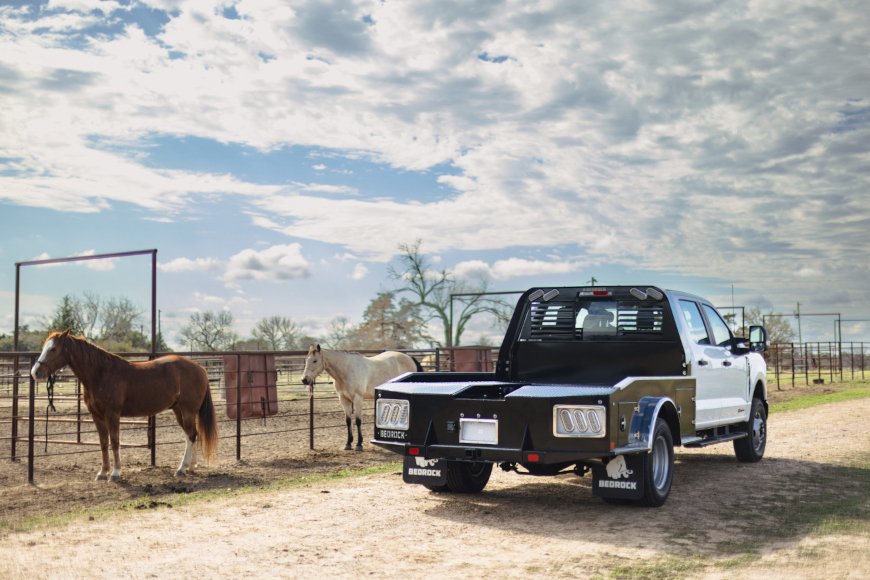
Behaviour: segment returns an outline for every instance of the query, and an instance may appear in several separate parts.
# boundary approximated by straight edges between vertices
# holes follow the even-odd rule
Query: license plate
[[[498,421],[494,419],[468,419],[462,418],[460,421],[460,443],[468,443],[498,445]]]
[[[446,474],[447,464],[446,460],[432,459],[427,459],[416,456],[406,456],[404,460],[403,479],[405,483],[421,484],[439,486],[445,485],[447,480]]]

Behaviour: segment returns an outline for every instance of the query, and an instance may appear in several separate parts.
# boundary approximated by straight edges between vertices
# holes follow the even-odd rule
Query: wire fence
[[[268,351],[234,352],[171,352],[191,358],[207,371],[222,443],[234,443],[235,458],[241,461],[248,439],[268,437],[270,442],[280,441],[279,450],[292,445],[314,449],[319,442],[340,438],[347,428],[344,410],[338,405],[332,379],[324,373],[318,380],[312,396],[301,382],[307,351]],[[99,438],[88,411],[82,385],[68,369],[57,374],[53,395],[54,412],[48,409],[49,397],[45,384],[34,382],[29,373],[40,353],[0,353],[0,445],[8,449],[7,460],[28,460],[28,481],[32,483],[34,464],[38,461],[61,461],[63,457],[100,452]],[[156,465],[158,447],[183,444],[183,437],[172,412],[163,412],[154,417],[121,419],[121,448],[145,453],[151,465]],[[401,351],[414,357],[426,371],[491,371],[498,351],[487,347],[450,349],[422,349]],[[363,407],[363,425],[373,426],[373,401],[365,400]],[[132,362],[150,359],[148,353],[116,353]],[[366,356],[383,351],[355,351]]]
[[[865,379],[865,364],[870,364],[870,352],[866,342],[808,342],[804,343],[786,343],[774,344],[764,353],[768,368],[768,381],[776,383],[778,390],[784,385],[796,386],[802,384],[822,384],[826,382]]]

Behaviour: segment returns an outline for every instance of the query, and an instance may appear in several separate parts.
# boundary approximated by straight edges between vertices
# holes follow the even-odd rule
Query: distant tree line
[[[87,292],[80,297],[74,294],[64,295],[56,304],[53,310],[37,322],[38,329],[32,329],[27,325],[20,326],[19,336],[19,351],[39,351],[50,331],[70,329],[71,334],[84,337],[91,342],[113,352],[136,352],[149,351],[151,347],[150,332],[146,331],[142,316],[144,310],[129,299],[124,297],[101,298],[97,293]],[[0,351],[12,351],[14,336],[1,335],[0,340]],[[158,334],[157,351],[171,351],[162,336]]]
[[[377,293],[365,309],[360,324],[343,315],[332,319],[323,336],[310,336],[290,317],[270,316],[257,321],[249,338],[242,338],[234,329],[234,318],[229,310],[194,312],[180,330],[177,341],[191,351],[261,350],[307,350],[311,345],[320,344],[328,348],[351,350],[409,349],[413,348],[460,345],[474,316],[489,315],[496,329],[504,333],[513,311],[513,304],[486,293],[491,282],[484,277],[468,280],[457,280],[447,269],[435,270],[420,250],[421,240],[411,244],[400,244],[398,266],[389,268],[389,277],[394,287]],[[51,313],[38,322],[39,329],[20,328],[19,351],[39,351],[49,331],[67,329],[111,351],[125,352],[150,350],[150,332],[146,332],[142,319],[143,309],[127,298],[102,298],[94,293],[85,293],[80,297],[69,293],[60,299]],[[796,341],[796,332],[787,317],[762,313],[760,306],[745,310],[745,326],[738,328],[739,321],[733,312],[723,316],[738,336],[747,336],[749,325],[761,324],[763,314],[772,344]],[[0,335],[0,351],[12,351],[12,336]],[[438,338],[428,335],[428,327],[434,321],[442,327],[442,336]],[[159,333],[157,351],[171,351]],[[453,320],[451,325],[451,294],[467,294],[453,299]],[[478,344],[491,345],[484,335],[474,341]]]

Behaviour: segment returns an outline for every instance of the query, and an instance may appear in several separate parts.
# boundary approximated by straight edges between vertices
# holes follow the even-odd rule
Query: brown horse
[[[198,433],[206,460],[213,456],[218,444],[218,429],[206,371],[192,360],[179,356],[168,356],[146,362],[129,362],[90,343],[82,337],[71,336],[68,331],[52,332],[47,339],[39,359],[30,372],[34,380],[45,379],[67,364],[83,386],[83,398],[98,432],[102,454],[102,466],[95,480],[120,480],[119,429],[120,418],[151,416],[171,408],[187,437],[185,453],[175,476],[184,476],[188,471],[192,474],[195,463],[195,444]],[[109,476],[109,440],[114,454],[114,468]]]

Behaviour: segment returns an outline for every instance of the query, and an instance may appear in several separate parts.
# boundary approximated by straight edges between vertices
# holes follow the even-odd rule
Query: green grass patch
[[[822,536],[829,535],[870,535],[870,453],[865,452],[846,460],[844,464],[819,466],[797,479],[784,483],[786,496],[771,503],[771,496],[763,496],[727,507],[724,512],[745,522],[746,539],[740,542],[723,542],[717,546],[720,552],[752,554],[763,543],[806,535]]]
[[[0,536],[10,533],[27,531],[49,527],[56,527],[83,520],[96,520],[113,516],[119,513],[153,509],[172,509],[214,500],[296,488],[320,485],[344,479],[394,472],[402,468],[401,464],[393,462],[358,470],[341,470],[330,474],[306,476],[277,480],[268,484],[247,485],[225,490],[212,490],[164,495],[158,499],[146,494],[139,498],[110,506],[96,507],[80,507],[62,514],[47,516],[36,516],[19,520],[10,519],[6,516],[0,517]],[[267,503],[259,506],[263,508],[272,507]]]
[[[797,410],[825,404],[858,399],[870,397],[870,387],[864,386],[848,387],[840,392],[819,395],[799,396],[787,401],[770,405],[770,413]]]
[[[707,568],[709,564],[703,556],[696,556],[687,558],[675,557],[670,557],[649,563],[624,565],[611,567],[607,578],[614,580],[681,580],[700,570]]]

